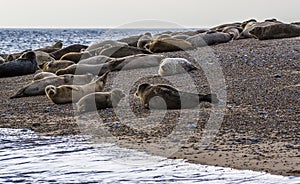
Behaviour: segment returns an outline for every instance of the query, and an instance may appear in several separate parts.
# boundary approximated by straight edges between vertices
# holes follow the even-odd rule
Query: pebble
[[[281,78],[283,76],[279,73],[277,74],[275,74],[274,77],[277,78]]]

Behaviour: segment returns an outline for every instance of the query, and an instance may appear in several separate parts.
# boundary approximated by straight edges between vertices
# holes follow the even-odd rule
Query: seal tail
[[[199,94],[199,101],[202,102],[200,101],[214,103],[218,103],[219,101],[216,94],[209,94],[205,95]]]

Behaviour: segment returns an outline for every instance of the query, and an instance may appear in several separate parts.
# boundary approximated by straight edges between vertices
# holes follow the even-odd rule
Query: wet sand
[[[188,120],[193,122],[193,130],[183,144],[173,153],[164,155],[170,158],[182,158],[195,163],[269,172],[275,174],[300,176],[300,59],[300,38],[259,41],[254,39],[238,40],[210,47],[221,65],[225,78],[227,97],[225,116],[216,136],[212,142],[204,149],[200,149],[198,144],[200,140],[211,110],[211,105],[207,103],[200,104],[200,108],[191,110],[183,110],[181,113],[194,111],[200,115],[196,118]],[[181,116],[179,111],[173,110],[168,111],[164,118],[159,117],[151,119],[154,122],[146,122],[153,126],[139,128],[131,122],[121,121],[111,108],[78,116],[72,104],[60,105],[55,105],[45,96],[27,97],[16,99],[8,99],[19,89],[31,81],[34,75],[24,76],[0,79],[1,95],[0,128],[26,128],[34,131],[39,134],[51,136],[60,135],[84,134],[88,133],[103,138],[105,134],[102,129],[107,129],[109,133],[107,140],[117,141],[119,145],[137,149],[145,149],[151,153],[160,155],[164,151],[162,147],[151,147],[152,143],[158,142],[169,135],[174,129],[175,124]],[[129,99],[131,109],[138,117],[147,118],[151,112],[142,108],[138,99],[133,96],[138,83],[131,87]],[[203,71],[198,70],[190,73],[200,93],[209,93],[209,86]],[[175,57],[183,57],[191,59],[189,54],[183,52],[165,53],[165,55]],[[117,73],[111,72],[106,90],[110,90]],[[147,79],[140,79],[139,83],[146,81],[168,83],[157,77]],[[201,55],[201,48],[191,51],[194,56]]]

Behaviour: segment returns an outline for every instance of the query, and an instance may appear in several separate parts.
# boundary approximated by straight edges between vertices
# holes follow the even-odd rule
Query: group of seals
[[[20,89],[16,94],[9,98],[12,98],[10,99],[30,96],[45,95],[45,88],[49,85],[55,86],[66,85],[70,85],[74,83],[74,82],[79,85],[80,84],[84,84],[88,83],[92,80],[94,76],[90,74],[84,75],[69,75],[71,74],[60,76],[52,76],[48,74],[42,73],[42,74],[38,76],[29,84]]]
[[[55,103],[58,104],[72,103],[77,102],[81,98],[86,95],[95,92],[101,92],[103,89],[106,83],[107,77],[109,72],[107,72],[104,74],[96,80],[90,83],[83,85],[61,85],[57,87],[53,85],[48,85],[45,89],[46,94],[49,99]]]

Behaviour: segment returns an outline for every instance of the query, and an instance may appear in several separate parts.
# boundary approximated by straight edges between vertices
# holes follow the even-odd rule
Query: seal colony
[[[36,71],[41,72],[44,66],[48,66],[48,63],[56,63],[57,61],[61,62],[61,59],[69,58],[71,65],[64,68],[55,69],[55,73],[50,74],[45,72],[36,74],[34,81],[31,82],[33,75],[16,78],[19,79],[28,79],[28,84],[23,85],[18,89],[14,85],[18,82],[11,82],[9,86],[5,86],[4,91],[3,97],[7,98],[3,102],[3,104],[14,104],[9,109],[21,109],[25,112],[26,111],[38,113],[43,118],[37,121],[42,123],[38,125],[32,123],[36,121],[36,117],[29,115],[21,121],[15,121],[17,114],[2,111],[1,116],[2,127],[5,126],[5,121],[10,122],[14,121],[12,127],[20,128],[24,127],[32,129],[38,132],[42,132],[49,135],[52,133],[47,133],[46,129],[60,135],[75,134],[79,132],[74,130],[74,132],[66,130],[67,124],[75,121],[65,118],[70,110],[70,106],[61,104],[60,103],[54,104],[51,98],[46,97],[46,91],[50,95],[56,93],[61,86],[66,86],[67,92],[63,92],[61,98],[63,100],[67,99],[69,103],[76,103],[76,112],[85,113],[86,117],[90,115],[88,112],[96,110],[108,120],[105,122],[112,122],[112,128],[118,120],[113,118],[112,117],[113,111],[109,108],[116,107],[122,98],[130,96],[130,102],[134,107],[144,112],[149,112],[147,108],[159,110],[159,107],[169,107],[167,116],[175,116],[177,108],[182,108],[181,103],[189,102],[189,100],[179,102],[176,94],[183,92],[183,96],[194,99],[185,110],[192,111],[194,106],[200,106],[201,113],[199,118],[202,122],[196,124],[197,128],[195,128],[196,133],[201,134],[201,127],[204,123],[206,119],[207,113],[202,113],[210,110],[211,105],[217,104],[218,98],[211,93],[206,84],[197,84],[200,95],[196,93],[190,94],[185,91],[181,91],[175,86],[173,84],[169,84],[165,87],[165,81],[161,80],[158,82],[152,78],[148,81],[142,80],[135,83],[128,95],[126,92],[126,96],[116,88],[110,85],[111,81],[118,73],[121,70],[129,75],[131,71],[138,69],[138,66],[144,69],[145,65],[141,62],[145,59],[137,59],[140,56],[145,56],[150,57],[154,56],[159,59],[149,59],[149,63],[157,67],[156,73],[152,74],[158,74],[158,76],[152,75],[155,79],[159,77],[163,78],[165,76],[173,75],[180,76],[176,74],[188,72],[189,75],[193,75],[201,72],[199,66],[190,58],[185,56],[183,53],[180,45],[174,46],[168,46],[169,42],[166,45],[167,52],[161,52],[160,47],[150,47],[151,43],[154,45],[159,41],[168,39],[177,43],[178,40],[185,45],[187,50],[197,52],[197,47],[204,47],[208,45],[216,45],[212,47],[218,49],[218,53],[225,67],[229,66],[223,62],[229,62],[234,59],[236,61],[225,70],[228,76],[233,77],[238,74],[244,72],[245,76],[241,75],[233,81],[228,81],[229,100],[228,113],[229,117],[220,131],[226,136],[220,138],[218,141],[227,141],[226,145],[222,145],[216,148],[212,146],[202,152],[197,154],[204,158],[209,158],[204,163],[216,165],[229,166],[239,168],[252,168],[261,170],[265,170],[269,172],[274,172],[275,167],[271,166],[269,168],[268,163],[264,164],[257,162],[258,166],[256,168],[256,164],[251,165],[254,157],[249,156],[245,157],[234,153],[241,151],[237,148],[245,149],[242,147],[233,148],[238,145],[250,146],[249,150],[254,150],[261,140],[267,140],[268,135],[279,135],[290,141],[291,146],[281,145],[283,150],[284,154],[294,154],[289,150],[295,150],[297,145],[292,143],[296,140],[298,134],[293,131],[298,130],[297,126],[287,129],[289,133],[289,136],[295,138],[292,140],[285,136],[281,128],[285,130],[285,127],[294,126],[296,118],[293,116],[285,116],[285,113],[290,113],[296,110],[289,106],[289,109],[274,109],[270,108],[271,112],[264,105],[270,103],[274,103],[274,97],[268,94],[277,94],[276,99],[284,99],[287,103],[280,104],[280,106],[284,106],[288,104],[295,104],[299,101],[292,99],[293,95],[297,93],[298,86],[291,82],[292,81],[298,83],[295,74],[285,75],[277,66],[285,64],[289,66],[288,62],[278,63],[278,62],[271,66],[265,63],[261,66],[257,67],[254,59],[243,60],[243,57],[253,56],[256,47],[251,47],[249,50],[241,48],[236,51],[229,46],[234,45],[237,49],[242,44],[248,47],[250,43],[257,43],[257,45],[264,44],[259,48],[263,54],[268,55],[269,51],[269,43],[271,48],[277,43],[284,48],[287,43],[293,42],[293,40],[272,40],[269,42],[264,42],[265,39],[297,37],[299,34],[299,24],[287,24],[272,20],[268,20],[264,22],[258,22],[254,20],[251,20],[239,23],[228,24],[205,30],[186,31],[174,32],[166,32],[152,35],[148,34],[138,35],[114,41],[104,41],[94,45],[74,47],[74,49],[67,50],[63,50],[62,43],[59,48],[49,46],[48,48],[41,48],[41,53],[36,54],[36,50],[32,51],[26,50],[18,53],[6,54],[1,55],[2,64],[11,63],[16,63],[10,66],[16,66],[22,64],[20,56],[23,55],[23,59],[26,59],[26,63],[32,61],[27,57],[25,55],[35,53],[37,64]],[[65,76],[74,76],[79,75],[75,69],[73,74],[62,73],[58,73],[59,70],[63,70],[69,67],[79,66],[83,66],[85,65],[89,65],[89,67],[82,67],[86,70],[81,74],[89,76],[91,81],[87,80],[81,84],[74,83],[71,79],[71,83],[61,83],[56,86],[52,84],[47,85],[47,82],[40,83],[35,86],[39,86],[37,94],[41,91],[43,92],[42,96],[24,98],[22,99],[8,99],[16,93],[16,91],[20,90],[20,97],[34,95],[29,87],[31,83],[42,80],[47,81],[52,77],[64,81]],[[139,135],[142,137],[156,137],[163,136],[163,134],[158,133],[168,129],[168,122],[164,122],[162,126],[158,127],[156,131],[150,130],[147,132],[136,132],[133,128],[131,129],[120,123],[120,128],[115,128],[114,136],[115,135],[126,138],[126,135]],[[81,93],[80,97],[72,99],[73,97],[72,92],[76,93],[77,90],[81,91],[83,86],[91,83],[100,78],[105,72],[108,72],[107,82],[103,87],[100,92],[95,92],[95,90],[91,90],[86,93]],[[197,155],[193,155],[189,156],[188,152],[200,151],[189,146],[189,150],[183,148],[186,152],[172,156],[172,158],[187,158],[190,160],[196,159],[197,163],[203,163],[192,156],[199,156]],[[172,103],[165,106],[160,104],[164,98],[157,98],[158,94],[162,94],[163,97],[166,97],[168,93],[175,94],[171,101]],[[264,83],[269,84],[266,87],[267,94],[256,89],[254,93],[251,93],[251,88],[257,84]],[[297,175],[297,169],[289,169],[281,165],[283,169],[276,172],[279,173],[283,173],[289,175]],[[262,163],[267,158],[273,161],[273,157],[262,151],[264,155],[261,152],[254,156],[260,157]],[[219,159],[225,157],[225,153],[231,154],[232,158],[238,158],[240,159],[224,163]],[[119,55],[112,55],[105,49],[112,48],[112,49],[127,47],[118,53]],[[149,93],[149,95],[142,93],[143,85],[148,90],[158,88],[160,93]],[[19,72],[15,72],[16,75],[28,75],[31,71],[32,67],[21,67],[20,71],[25,69],[27,73]],[[59,126],[55,127],[48,122],[56,122],[55,118],[52,117],[56,116],[65,120],[57,120]],[[299,52],[298,48],[293,48],[291,45],[289,54],[293,55],[295,53]],[[94,65],[105,68],[100,72],[93,72]],[[266,123],[265,121],[269,117],[275,117],[274,121],[279,121],[280,125],[273,122],[273,121]],[[256,83],[251,79],[263,75],[266,77]],[[288,87],[284,88],[281,81],[288,79],[288,83],[287,86],[293,86],[293,88]],[[223,56],[221,52],[228,48],[229,55]],[[3,78],[13,76],[3,76],[1,80],[5,81],[10,81],[15,79]],[[264,66],[277,69],[281,71],[266,70]],[[37,100],[35,99],[44,100],[42,103],[29,101],[32,99]],[[271,58],[273,59],[267,58],[267,62],[275,62],[278,60]],[[282,119],[286,118],[289,119],[289,124],[285,124]],[[96,108],[89,107],[90,101],[95,104]],[[247,161],[246,165],[242,166],[238,165],[238,163]],[[246,67],[247,70],[240,71],[238,67]],[[5,73],[10,73],[8,69],[11,67],[3,67],[7,72]],[[289,160],[285,160],[287,166],[291,166]],[[213,158],[204,154],[208,153],[215,156]],[[273,83],[280,84],[280,85],[272,88]],[[242,86],[236,91],[232,92],[237,86]],[[281,52],[277,50],[272,54],[278,59],[275,52]],[[52,120],[47,121],[47,116],[51,116]],[[83,57],[78,63],[78,55]],[[288,58],[288,55],[281,55],[284,59]],[[252,131],[257,129],[257,132],[264,132],[260,134]],[[179,103],[172,104],[174,99]],[[134,96],[134,92],[138,92],[138,96]],[[280,116],[280,120],[276,118],[278,113]],[[126,66],[131,66],[125,72]],[[299,158],[296,153],[293,158]],[[124,61],[132,61],[133,63],[130,65],[131,62],[127,63]],[[26,122],[31,121],[28,125],[22,122]],[[108,53],[104,56],[99,53]],[[290,95],[281,95],[283,92]],[[238,127],[235,132],[232,131],[236,127]],[[267,124],[261,126],[257,126],[263,124],[262,122]],[[266,72],[268,75],[264,75],[263,71]],[[294,61],[290,63],[295,65],[296,66]],[[149,100],[150,95],[154,96]],[[271,163],[277,166],[276,162]],[[138,49],[132,49],[132,47],[136,47]],[[243,110],[237,112],[239,108]],[[41,56],[38,60],[38,54]],[[226,152],[222,152],[222,150],[227,150]],[[251,53],[247,52],[251,49]],[[61,49],[61,53],[57,52]],[[292,70],[291,66],[288,70]],[[144,99],[147,103],[143,103]],[[267,131],[271,129],[271,133]],[[199,137],[195,137],[196,141]],[[225,147],[228,143],[229,147]],[[5,89],[6,88],[10,89],[10,91]],[[39,103],[38,106],[34,103]],[[46,115],[41,114],[46,112]],[[203,80],[199,78],[196,80]],[[76,129],[74,125],[71,126]],[[45,128],[43,132],[42,127]],[[219,157],[220,153],[223,155]],[[246,96],[250,93],[249,97]],[[275,128],[271,127],[272,124]],[[290,59],[293,59],[291,55]],[[245,62],[242,65],[241,62]],[[25,102],[22,104],[19,102]],[[124,108],[121,105],[120,108]],[[176,110],[170,110],[174,108]],[[244,141],[247,144],[243,144]],[[35,88],[34,84],[32,87]],[[277,76],[273,78],[272,76]],[[260,149],[266,151],[262,148]]]

